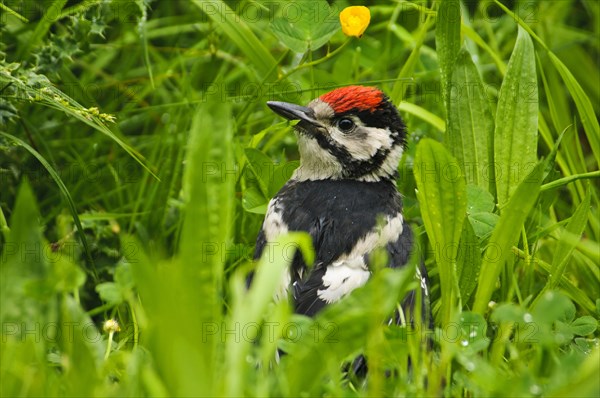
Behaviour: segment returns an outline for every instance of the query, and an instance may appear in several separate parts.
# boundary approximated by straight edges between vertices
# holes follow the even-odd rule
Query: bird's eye
[[[342,118],[337,122],[338,128],[344,132],[348,132],[354,128],[355,124],[353,120],[348,118]]]

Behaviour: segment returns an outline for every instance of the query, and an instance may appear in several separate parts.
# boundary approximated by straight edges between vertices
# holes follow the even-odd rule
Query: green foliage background
[[[369,3],[371,23],[362,38],[346,38],[339,29],[338,12],[356,2],[294,1],[286,2],[238,1],[50,0],[42,2],[9,0],[0,3],[0,320],[2,331],[0,358],[0,395],[5,396],[100,396],[297,395],[599,396],[600,261],[598,208],[600,140],[599,3],[595,1],[394,1]],[[399,168],[398,186],[404,196],[405,216],[417,235],[416,252],[405,271],[379,270],[385,259],[375,259],[374,276],[367,285],[313,319],[293,315],[287,302],[271,300],[294,249],[312,257],[311,240],[299,232],[282,237],[257,265],[252,260],[253,245],[268,202],[299,164],[291,128],[265,108],[267,99],[303,103],[331,89],[351,84],[378,85],[399,108],[409,128],[408,147]],[[384,326],[383,322],[406,292],[416,288],[413,266],[424,260],[432,279],[431,301],[436,324],[432,331],[418,321],[409,327]],[[366,381],[344,377],[342,364],[361,353],[370,359]],[[245,274],[257,268],[252,289],[245,290]],[[278,346],[288,353],[275,361]],[[118,332],[104,322],[118,320]]]

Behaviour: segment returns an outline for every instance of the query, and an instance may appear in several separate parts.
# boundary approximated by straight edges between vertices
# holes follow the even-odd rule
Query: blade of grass
[[[600,126],[592,104],[588,96],[586,95],[581,86],[576,80],[571,73],[558,57],[549,51],[549,57],[561,76],[566,85],[568,90],[574,101],[580,116],[582,124],[586,133],[587,138],[597,163],[600,164]]]
[[[234,291],[230,318],[228,324],[229,331],[239,326],[243,328],[253,324],[257,325],[261,323],[270,303],[279,287],[284,272],[288,272],[287,268],[293,258],[296,249],[301,249],[302,255],[311,264],[314,257],[310,235],[306,233],[295,232],[281,236],[270,244],[270,249],[265,250],[253,279],[249,291],[245,291],[245,284],[243,278],[238,278],[236,288],[231,289]],[[227,340],[225,348],[227,375],[224,381],[225,396],[242,396],[244,392],[244,376],[250,372],[255,372],[255,365],[246,361],[253,343],[251,339],[240,340],[232,338]]]
[[[561,288],[575,301],[583,308],[593,315],[596,311],[595,305],[594,303],[585,292],[578,287],[569,279],[563,274],[561,277],[560,284]],[[552,266],[540,259],[534,257],[530,258],[537,268],[537,271],[544,274],[544,277],[550,278],[552,274]],[[515,255],[524,260],[526,256],[524,252],[516,247],[513,247],[512,250]]]
[[[555,189],[568,184],[574,181],[585,179],[600,179],[600,171],[590,172],[586,173],[573,175],[553,181],[549,183],[545,184],[541,186],[541,191],[552,190],[550,189]]]
[[[432,14],[428,14],[426,19],[419,29],[414,40],[415,40],[415,46],[411,52],[407,60],[404,64],[398,75],[395,83],[392,89],[391,97],[393,104],[400,104],[408,87],[404,82],[413,72],[419,58],[421,47],[422,47],[427,33],[435,20],[432,16]]]
[[[519,238],[521,230],[527,216],[537,200],[545,166],[545,162],[539,162],[534,169],[518,186],[503,210],[484,254],[474,306],[474,312],[484,314],[496,285],[497,280],[504,266],[505,261],[512,252],[512,248]]]
[[[0,3],[0,9],[1,9],[10,14],[14,16],[20,20],[25,23],[29,23],[29,21],[28,19],[2,3]]]
[[[576,209],[574,213],[562,234],[555,252],[552,263],[553,271],[549,282],[546,286],[550,289],[555,288],[558,284],[562,275],[565,271],[570,256],[581,237],[588,219],[589,215],[591,196],[591,191],[588,186],[587,192],[583,200]]]
[[[358,288],[344,299],[327,306],[313,321],[297,326],[301,331],[293,345],[294,352],[283,357],[278,372],[282,378],[281,388],[284,396],[315,396],[314,392],[323,382],[323,376],[328,370],[328,364],[339,374],[339,363],[365,346],[369,337],[367,331],[382,326],[382,322],[394,309],[399,301],[406,293],[414,277],[414,270],[408,267],[401,270],[385,269],[373,275],[365,286]]]
[[[463,23],[461,27],[461,31],[463,34],[474,42],[486,52],[493,60],[496,65],[500,74],[504,76],[506,72],[506,65],[497,52],[492,49],[488,43],[486,43],[484,39],[471,27]]]
[[[402,112],[409,113],[430,124],[438,130],[442,132],[446,131],[446,125],[443,119],[427,110],[419,106],[409,102],[403,101],[398,105],[398,109]]]

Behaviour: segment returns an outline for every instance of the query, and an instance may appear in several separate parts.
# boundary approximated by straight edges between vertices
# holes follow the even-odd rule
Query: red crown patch
[[[383,99],[383,93],[378,89],[373,87],[357,86],[347,86],[332,91],[321,96],[320,99],[330,105],[336,113],[341,113],[351,109],[366,110],[373,112],[380,104]]]

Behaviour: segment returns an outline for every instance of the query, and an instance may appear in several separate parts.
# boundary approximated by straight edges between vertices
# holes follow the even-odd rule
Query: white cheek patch
[[[391,150],[377,172],[379,176],[389,175],[393,175],[397,170],[400,159],[403,153],[403,148],[401,145],[397,145],[396,147]]]
[[[372,128],[364,127],[358,118],[352,118],[357,125],[357,131],[354,133],[344,133],[332,126],[329,131],[332,138],[348,151],[354,159],[363,161],[371,159],[379,150],[388,150],[392,148],[393,144],[393,140],[389,129]]]

